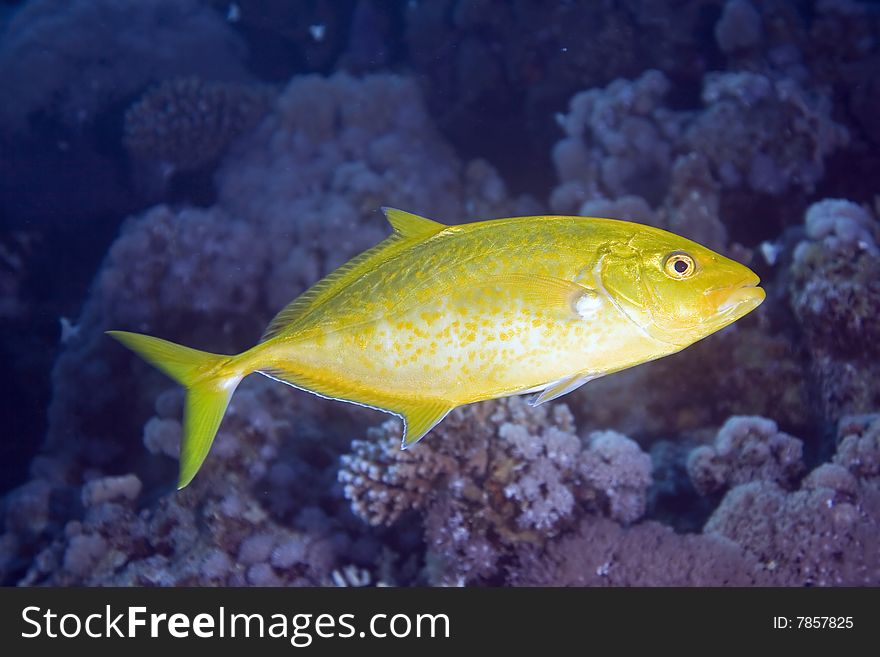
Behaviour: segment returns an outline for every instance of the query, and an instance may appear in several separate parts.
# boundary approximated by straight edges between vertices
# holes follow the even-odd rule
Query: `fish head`
[[[690,240],[656,228],[640,226],[626,240],[610,244],[601,255],[594,278],[615,306],[654,339],[682,348],[715,332],[744,316],[759,305],[765,298],[765,291],[758,286],[760,278],[747,267]]]

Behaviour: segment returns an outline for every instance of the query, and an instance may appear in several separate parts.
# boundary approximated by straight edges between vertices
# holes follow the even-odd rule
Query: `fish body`
[[[329,275],[279,313],[258,345],[234,357],[208,354],[146,336],[122,332],[110,333],[189,388],[181,458],[181,488],[192,479],[206,455],[232,392],[243,377],[254,371],[322,396],[359,404],[399,415],[405,420],[403,447],[416,442],[456,406],[509,395],[537,392],[536,404],[556,398],[595,378],[675,352],[729,324],[759,305],[764,297],[757,276],[747,268],[689,240],[652,227],[610,219],[546,216],[512,218],[448,226],[395,209],[385,212],[395,231],[391,237]]]

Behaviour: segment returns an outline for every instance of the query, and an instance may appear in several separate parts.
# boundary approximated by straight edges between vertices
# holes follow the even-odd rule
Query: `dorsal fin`
[[[404,211],[388,207],[383,207],[382,210],[397,235],[407,238],[417,237],[422,238],[426,238],[444,230],[447,226],[438,222]]]
[[[377,245],[355,257],[319,281],[301,295],[292,301],[274,317],[267,327],[262,337],[261,342],[271,339],[286,329],[295,327],[297,320],[301,318],[318,303],[331,297],[354,279],[403,250],[408,246],[443,231],[447,226],[413,214],[390,208],[382,208],[394,230],[393,234]]]

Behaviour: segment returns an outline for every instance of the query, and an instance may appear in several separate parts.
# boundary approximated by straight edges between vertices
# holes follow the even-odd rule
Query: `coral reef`
[[[304,440],[291,418],[290,407],[268,381],[262,385],[250,385],[236,395],[218,438],[210,467],[193,487],[181,493],[167,492],[154,502],[143,501],[141,480],[134,474],[88,478],[81,487],[81,516],[66,522],[62,534],[37,554],[21,583],[61,585],[312,585],[329,582],[338,560],[346,555],[352,543],[340,529],[324,519],[318,509],[299,509],[300,522],[279,522],[258,498],[269,472],[279,453],[283,439]],[[157,405],[159,412],[145,426],[144,443],[153,451],[159,444],[176,459],[175,438],[180,439],[179,407],[165,394]],[[28,506],[18,505],[6,518],[7,533],[15,529],[11,522],[26,523],[32,537],[45,529],[48,503],[43,492],[53,487],[47,481],[37,479],[19,492],[20,500],[34,500]]]
[[[880,405],[880,363],[878,347],[880,343],[880,251],[878,247],[880,226],[868,210],[850,201],[827,199],[811,205],[805,216],[807,238],[797,245],[790,269],[789,300],[804,332],[818,386],[823,413],[829,422],[835,422],[844,414],[874,412]]]
[[[697,82],[707,68],[707,59],[689,55],[701,41],[711,38],[704,18],[712,13],[719,0],[703,0],[676,5],[673,18],[664,4],[646,0],[588,3],[547,3],[525,0],[502,3],[445,0],[426,3],[407,3],[405,13],[405,38],[411,63],[421,81],[431,113],[458,151],[473,157],[473,134],[481,134],[481,155],[500,168],[505,177],[533,191],[537,182],[549,182],[544,170],[550,163],[546,157],[557,134],[552,118],[571,95],[579,91],[608,84],[616,78],[631,77],[651,66],[678,80]],[[517,163],[530,161],[525,173]]]
[[[629,195],[639,196],[656,205],[668,183],[672,154],[672,144],[677,126],[670,112],[664,110],[662,102],[670,86],[667,78],[659,71],[650,70],[631,82],[619,79],[602,89],[593,89],[576,94],[571,100],[569,113],[559,120],[567,136],[553,147],[553,157],[561,184],[553,192],[550,201],[554,211],[573,213],[582,202],[595,198]]]
[[[766,418],[735,416],[727,420],[719,432],[712,446],[702,446],[691,451],[687,465],[689,475],[697,491],[705,495],[737,485],[753,481],[773,482],[783,487],[790,487],[801,473],[803,466],[801,441],[778,430],[775,422]]]
[[[686,143],[693,149],[706,154],[719,181],[726,187],[746,186],[755,192],[777,195],[787,192],[789,186],[798,186],[810,192],[824,173],[824,162],[828,155],[848,143],[848,131],[830,118],[831,102],[829,96],[806,92],[796,81],[789,79],[774,80],[756,73],[737,72],[707,75],[702,97],[707,109],[698,115],[686,131]],[[776,136],[784,132],[788,137],[780,141]]]
[[[880,563],[874,541],[880,519],[880,490],[877,486],[878,417],[845,418],[840,424],[838,448],[832,462],[821,465],[804,478],[796,491],[785,491],[793,484],[792,475],[797,472],[798,440],[777,433],[772,423],[760,418],[735,419],[717,436],[716,449],[722,448],[733,440],[752,444],[753,448],[728,451],[726,481],[738,484],[729,491],[703,528],[709,536],[722,536],[735,542],[764,565],[773,582],[780,585],[875,585],[880,575]],[[706,467],[706,454],[692,452],[692,474],[699,489],[714,490],[716,485],[705,486],[705,482],[713,477]],[[765,437],[754,440],[762,432]]]
[[[559,119],[566,136],[553,147],[553,158],[560,182],[550,197],[551,206],[558,212],[584,212],[583,202],[599,198],[615,198],[628,195],[640,196],[655,208],[666,198],[668,218],[660,224],[706,240],[717,248],[724,247],[725,229],[720,216],[720,190],[746,188],[755,193],[782,195],[793,185],[811,191],[824,172],[824,162],[831,153],[849,143],[847,129],[830,118],[830,97],[817,91],[805,91],[793,79],[773,79],[764,75],[746,72],[707,74],[701,96],[705,106],[703,112],[675,111],[664,104],[672,83],[659,71],[651,69],[632,81],[618,79],[603,89],[592,89],[575,94],[570,101],[569,112]],[[784,131],[790,136],[782,142],[777,136]]]
[[[539,586],[727,586],[767,585],[771,582],[754,556],[744,552],[733,542],[722,537],[677,534],[669,527],[650,521],[626,529],[604,518],[590,518],[582,521],[575,531],[558,541],[541,548],[525,547],[519,555],[521,566],[513,575],[511,583],[516,585]]]
[[[417,449],[400,450],[401,425],[396,419],[369,433],[366,440],[353,442],[351,454],[343,456],[339,477],[355,513],[373,525],[390,525],[411,509],[420,512],[424,521],[429,583],[438,584],[488,582],[503,575],[504,566],[520,544],[548,540],[588,513],[600,513],[626,525],[639,519],[646,509],[646,492],[651,483],[651,460],[635,443],[616,431],[594,432],[583,441],[576,435],[571,414],[565,405],[530,407],[522,397],[517,397],[456,409]]]
[[[719,447],[737,436],[753,445],[751,449],[729,452],[725,469],[740,483],[729,491],[704,526],[702,534],[676,535],[670,528],[649,520],[626,529],[604,518],[585,517],[574,531],[545,545],[524,546],[518,553],[519,567],[513,572],[513,583],[532,585],[785,585],[789,586],[874,585],[880,580],[880,564],[875,539],[880,521],[880,490],[877,485],[878,425],[878,416],[847,419],[841,423],[841,440],[834,461],[819,466],[803,479],[799,489],[789,492],[773,481],[797,469],[793,454],[781,471],[779,457],[766,448],[774,442],[785,452],[797,447],[795,439],[779,435],[769,421],[759,418],[733,419],[716,440]],[[706,469],[698,467],[698,482],[705,482]],[[694,458],[704,462],[705,453]],[[862,470],[863,461],[872,464]],[[755,428],[766,435],[759,438]]]
[[[208,82],[195,78],[174,78],[163,82],[149,91],[126,111],[124,142],[127,149],[135,157],[159,162],[176,170],[191,170],[210,163],[218,159],[233,140],[255,125],[269,107],[270,91],[251,85],[213,82]]]

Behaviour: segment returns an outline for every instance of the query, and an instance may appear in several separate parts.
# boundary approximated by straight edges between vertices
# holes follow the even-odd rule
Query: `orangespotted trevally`
[[[650,226],[609,219],[559,216],[520,217],[449,226],[399,210],[384,209],[394,233],[377,246],[354,258],[295,299],[273,319],[259,344],[235,356],[206,353],[144,335],[118,331],[108,333],[187,388],[179,481],[180,489],[192,480],[206,457],[230,399],[241,379],[254,371],[321,396],[371,407],[400,416],[404,421],[403,448],[414,444],[459,405],[510,395],[539,392],[533,404],[555,399],[598,377],[676,352],[742,317],[765,299],[757,276],[746,267],[685,238]]]

